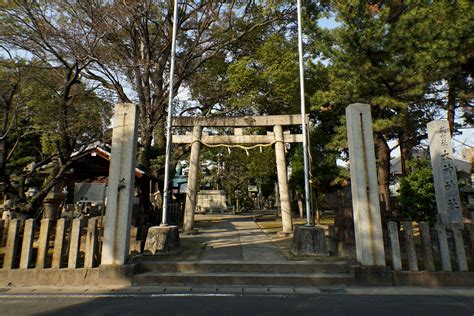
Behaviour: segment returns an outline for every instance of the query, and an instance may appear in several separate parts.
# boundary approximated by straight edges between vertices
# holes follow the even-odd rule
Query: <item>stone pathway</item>
[[[287,261],[287,260],[277,247],[273,245],[271,241],[253,220],[252,217],[236,216],[223,216],[220,220],[211,226],[200,228],[198,222],[196,222],[196,227],[200,233],[197,235],[184,238],[192,238],[206,243],[206,247],[203,252],[200,258],[202,260],[221,260],[244,261],[270,262]]]

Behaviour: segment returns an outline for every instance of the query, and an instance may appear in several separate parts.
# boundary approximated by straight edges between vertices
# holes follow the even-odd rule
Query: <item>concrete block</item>
[[[392,286],[392,275],[390,267],[380,266],[366,266],[356,265],[350,267],[350,271],[354,279],[354,285],[361,286]]]
[[[176,254],[180,252],[180,244],[179,231],[177,226],[166,226],[155,226],[149,228],[145,244],[144,253],[146,255],[173,254]]]
[[[296,255],[323,255],[327,256],[328,252],[326,243],[325,232],[323,228],[315,226],[307,226],[297,225],[295,228],[294,234],[292,242],[292,252]]]
[[[431,287],[474,287],[474,272],[429,272],[425,271],[421,272],[409,272],[393,271],[392,274],[394,286],[408,286]]]
[[[109,286],[131,286],[133,283],[133,277],[135,270],[135,265],[131,264],[126,264],[124,265],[100,265],[98,269],[98,280],[100,284],[106,284]]]

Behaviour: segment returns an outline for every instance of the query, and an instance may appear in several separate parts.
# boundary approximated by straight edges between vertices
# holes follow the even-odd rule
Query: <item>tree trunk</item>
[[[33,214],[40,208],[43,201],[45,199],[52,188],[63,179],[65,173],[69,168],[72,163],[72,160],[70,160],[59,168],[52,174],[50,176],[39,192],[34,195],[30,201],[25,207],[25,211],[28,213]]]
[[[446,106],[447,114],[447,119],[451,136],[453,135],[453,133],[455,125],[455,120],[456,100],[457,102],[456,93],[456,86],[453,80],[448,81],[448,97]]]
[[[149,223],[153,225],[159,224],[159,219],[157,218],[150,200],[150,168],[151,164],[150,160],[152,148],[152,131],[143,128],[142,137],[142,147],[140,150],[138,159],[139,161],[139,166],[146,173],[143,175],[143,179],[140,183],[139,187],[141,200],[144,214],[146,214],[146,218]]]
[[[390,191],[389,187],[390,181],[390,150],[388,145],[383,136],[375,134],[375,138],[378,162],[377,160],[378,178],[378,182],[379,192],[382,209],[384,211],[388,214],[392,214],[392,210],[390,198]]]
[[[412,143],[405,132],[400,130],[399,135],[399,140],[400,156],[401,172],[404,177],[408,174],[407,161],[411,159],[412,155],[412,151],[413,147]]]

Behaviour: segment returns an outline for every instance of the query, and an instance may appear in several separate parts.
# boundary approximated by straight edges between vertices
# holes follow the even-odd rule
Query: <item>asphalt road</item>
[[[331,294],[307,295],[265,295],[201,294],[174,294],[170,295],[156,294],[124,294],[118,295],[17,295],[0,297],[0,315],[129,315],[319,315],[381,315],[385,316],[394,315],[415,315],[419,316],[436,315],[474,315],[474,298],[459,296],[417,296],[395,295],[365,295]]]

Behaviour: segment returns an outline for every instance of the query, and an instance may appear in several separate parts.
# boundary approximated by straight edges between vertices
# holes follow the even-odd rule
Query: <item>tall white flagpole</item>
[[[301,115],[302,123],[303,145],[304,171],[304,177],[306,216],[307,221],[306,226],[313,226],[310,216],[311,209],[310,202],[309,170],[308,155],[308,150],[307,129],[305,107],[304,75],[303,50],[302,29],[301,6],[301,0],[297,0],[298,33],[298,42],[299,64],[300,88],[300,93]]]
[[[175,60],[176,42],[176,38],[178,23],[178,0],[174,0],[173,28],[172,36],[171,57],[169,87],[169,98],[168,107],[167,128],[166,150],[165,167],[164,190],[163,200],[162,215],[162,221],[161,225],[166,227],[167,223],[167,215],[169,202],[170,192],[169,184],[170,172],[171,149],[172,139],[172,130],[173,98],[173,84],[174,76]]]

